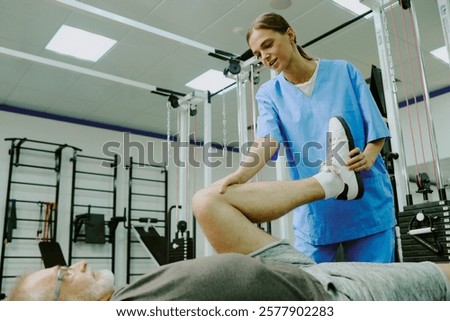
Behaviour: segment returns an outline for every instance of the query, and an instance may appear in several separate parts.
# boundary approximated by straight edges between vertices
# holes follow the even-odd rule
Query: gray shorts
[[[410,263],[392,263],[388,264],[374,263],[339,262],[333,263],[316,263],[286,242],[280,241],[252,253],[250,255],[259,257],[263,260],[288,263],[296,265],[312,275],[321,283],[334,300],[371,301],[427,301],[450,300],[450,284],[443,271],[432,262]]]

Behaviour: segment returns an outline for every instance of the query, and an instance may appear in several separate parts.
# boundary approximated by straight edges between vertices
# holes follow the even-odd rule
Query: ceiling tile
[[[185,83],[211,68],[222,70],[228,66],[228,62],[211,57],[202,49],[187,45],[61,4],[55,1],[41,0],[0,0],[0,46],[34,55],[147,84],[153,86],[184,93],[190,92]],[[0,103],[46,112],[150,131],[166,132],[166,112],[167,98],[142,89],[66,70],[0,54]],[[99,8],[193,40],[206,46],[239,55],[249,50],[244,37],[251,21],[264,12],[275,11],[270,6],[270,0],[135,0],[131,1],[115,0],[83,0],[82,2]],[[372,20],[361,20],[334,33],[306,48],[307,53],[320,58],[346,59],[355,64],[368,78],[371,64],[379,65],[379,61]],[[294,0],[288,9],[276,11],[287,18],[297,32],[298,43],[303,45],[354,18],[352,14],[335,5],[331,0]],[[46,44],[62,24],[67,24],[116,39],[118,43],[97,63],[86,62],[44,50]],[[444,43],[436,1],[424,0],[414,0],[414,5],[420,28],[421,46],[429,89],[433,90],[450,86],[449,67],[430,56],[428,51]],[[408,68],[418,63],[408,63],[408,50],[413,50],[414,41],[403,35],[403,19],[410,19],[409,15],[397,8],[386,16],[389,27],[393,28],[392,20],[396,22],[397,34],[391,29],[391,42],[396,78],[403,78],[404,85],[413,85]],[[237,141],[238,134],[237,113],[237,101],[235,91],[225,94],[227,141]],[[223,142],[224,118],[222,106],[222,96],[216,95],[212,99],[213,140]],[[196,134],[202,138],[204,128],[202,108],[200,106],[196,120]],[[269,72],[263,68],[260,72],[261,83],[269,79]],[[176,131],[176,116],[172,116],[172,128]],[[412,96],[411,88],[405,96]],[[400,75],[402,67],[405,75]]]

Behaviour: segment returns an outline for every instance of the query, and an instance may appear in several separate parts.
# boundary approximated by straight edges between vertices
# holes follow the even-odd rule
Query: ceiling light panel
[[[66,25],[62,25],[55,35],[50,41],[45,48],[48,50],[56,52],[60,54],[67,55],[80,59],[96,62],[107,52],[111,49],[117,41],[110,38],[76,28]]]

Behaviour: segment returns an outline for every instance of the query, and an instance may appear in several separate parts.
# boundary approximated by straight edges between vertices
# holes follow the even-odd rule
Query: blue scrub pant
[[[339,247],[341,243],[344,251],[344,261],[353,262],[366,262],[389,263],[395,261],[395,229],[393,228],[381,232],[364,237],[339,243],[324,245],[315,245],[308,243],[297,237],[295,242],[295,246],[298,250],[311,258],[318,263],[327,262],[335,262]]]

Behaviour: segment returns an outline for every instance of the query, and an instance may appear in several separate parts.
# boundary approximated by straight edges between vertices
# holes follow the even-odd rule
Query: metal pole
[[[380,62],[380,67],[382,71],[383,87],[385,95],[387,114],[387,119],[392,138],[391,139],[392,151],[398,153],[398,158],[393,160],[395,169],[395,179],[397,194],[406,196],[406,203],[402,197],[398,197],[398,203],[399,209],[403,209],[404,206],[412,204],[412,197],[410,192],[409,179],[407,171],[405,156],[405,151],[403,141],[403,137],[399,120],[398,111],[397,90],[392,58],[390,50],[389,33],[387,29],[386,17],[380,1],[371,0],[373,1],[360,1],[372,7],[375,31],[377,43]]]
[[[209,161],[205,161],[207,156],[210,155],[209,150],[213,147],[211,146],[212,140],[212,120],[211,99],[208,92],[208,95],[206,99],[204,99],[204,138],[203,153],[204,185],[205,188],[209,187],[212,183],[212,167],[208,165]],[[204,256],[211,256],[214,252],[214,251],[205,235],[204,238]],[[226,153],[226,145],[223,152]]]
[[[188,189],[187,180],[189,165],[188,155],[189,141],[188,133],[189,129],[189,104],[184,104],[179,107],[180,119],[180,127],[179,154],[179,165],[178,163],[180,173],[179,178],[179,203],[181,207],[179,214],[179,220],[183,220],[187,222],[187,202],[188,204],[186,189]]]
[[[256,138],[256,134],[257,114],[257,107],[255,99],[255,67],[253,63],[251,66],[250,64],[250,85],[251,95],[250,100],[251,98],[252,112],[252,121],[251,128],[253,135],[252,135],[254,140]]]
[[[421,79],[423,87],[424,104],[426,108],[427,116],[430,122],[430,136],[431,145],[430,147],[433,153],[434,157],[435,167],[437,179],[436,185],[438,189],[440,200],[446,200],[445,192],[445,188],[443,183],[441,171],[440,167],[439,154],[437,144],[437,140],[434,125],[432,119],[430,101],[429,93],[428,89],[427,84],[422,53],[420,49],[421,45],[419,32],[417,19],[414,7],[413,2],[411,2],[411,15],[413,20],[414,26],[414,34],[416,41],[417,52],[419,60],[419,64]]]
[[[236,74],[237,94],[237,109],[238,107],[237,113],[239,140],[239,146],[241,158],[242,161],[245,153],[242,149],[248,143],[247,122],[247,117],[245,89],[246,88],[245,83],[242,79],[243,73]]]
[[[209,96],[208,98],[204,100],[204,134],[203,157],[203,161],[209,154],[209,150],[212,146],[211,147],[212,139],[212,116],[211,101]],[[204,188],[209,187],[212,183],[212,167],[207,165],[206,161],[203,162],[204,170]],[[226,151],[226,145],[225,148]]]

